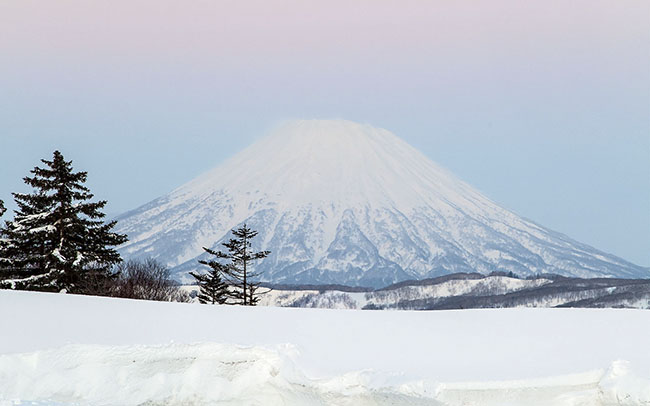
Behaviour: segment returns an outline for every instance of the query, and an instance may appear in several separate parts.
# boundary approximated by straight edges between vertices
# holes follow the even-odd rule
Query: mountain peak
[[[327,139],[343,137],[367,136],[381,129],[375,128],[370,125],[343,119],[295,119],[285,121],[278,126],[275,130],[271,132],[271,136],[276,136],[284,134],[297,134],[304,138],[311,137],[319,137]]]
[[[279,203],[295,204],[295,202],[332,201],[354,206],[370,203],[379,203],[397,206],[409,206],[427,204],[443,205],[443,195],[460,197],[464,199],[454,199],[456,203],[467,207],[476,197],[472,190],[450,173],[438,166],[402,140],[387,130],[345,120],[292,120],[281,125],[269,134],[221,165],[177,190],[184,195],[213,193],[215,187],[222,188],[224,192],[243,192],[255,195],[259,200],[272,196]]]

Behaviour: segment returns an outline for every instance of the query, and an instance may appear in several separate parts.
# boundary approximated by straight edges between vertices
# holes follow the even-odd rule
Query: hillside
[[[627,308],[650,309],[650,279],[625,279],[605,278],[587,279],[562,277],[557,275],[549,275],[523,279],[508,275],[452,274],[441,277],[419,281],[406,281],[377,290],[369,289],[362,290],[344,286],[284,285],[268,285],[272,289],[262,296],[260,304],[268,306],[353,309],[372,309],[429,310],[527,307],[574,307]],[[196,289],[187,287],[183,289],[191,292]]]

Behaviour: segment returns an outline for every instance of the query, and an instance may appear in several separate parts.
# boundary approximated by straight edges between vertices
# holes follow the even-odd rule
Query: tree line
[[[189,301],[188,294],[179,289],[166,267],[153,259],[124,262],[115,247],[128,241],[127,235],[113,231],[117,221],[104,221],[106,200],[93,201],[94,196],[86,186],[87,172],[74,172],[71,161],[67,161],[59,151],[54,151],[52,160],[41,159],[43,167],[35,166],[23,180],[33,190],[29,193],[12,193],[15,203],[14,218],[6,221],[0,229],[0,288],[7,289],[63,292],[144,299]],[[191,272],[199,287],[198,299],[202,303],[256,305],[259,300],[259,274],[250,268],[252,263],[269,255],[268,251],[252,252],[251,241],[258,233],[245,225],[231,231],[233,238],[223,244],[225,251],[202,248],[214,259],[198,261],[210,269],[206,272]],[[0,199],[0,218],[6,211],[4,202]]]

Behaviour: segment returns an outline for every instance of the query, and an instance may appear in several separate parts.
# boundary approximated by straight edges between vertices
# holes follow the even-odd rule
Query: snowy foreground
[[[259,307],[251,308],[151,302],[0,290],[0,405],[456,405],[650,405],[650,311],[603,309],[513,309],[418,312],[305,309]]]

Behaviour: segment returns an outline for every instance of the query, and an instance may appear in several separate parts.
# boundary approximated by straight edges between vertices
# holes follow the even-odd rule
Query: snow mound
[[[613,405],[626,406],[650,405],[650,379],[641,378],[632,373],[629,361],[618,360],[614,362],[607,371],[597,370],[584,373],[528,380],[439,384],[435,398],[446,405],[516,406],[520,405],[533,406],[592,406],[596,405],[605,406]]]
[[[391,379],[368,371],[355,372],[327,379],[311,379],[294,364],[293,358],[299,355],[294,347],[287,345],[273,349],[206,343],[202,344],[175,344],[155,346],[103,346],[71,345],[52,350],[0,356],[0,405],[151,405],[346,405],[519,405],[647,405],[650,401],[650,380],[631,375],[629,362],[616,361],[606,373],[602,371],[532,380],[440,384],[418,381],[395,386],[388,385]]]
[[[73,345],[54,350],[0,356],[0,405],[41,404],[47,403],[61,405],[79,404],[104,405],[262,405],[346,405],[421,404],[421,396],[403,394],[391,388],[374,388],[364,373],[353,373],[327,380],[310,380],[296,367],[291,359],[296,353],[292,346],[272,350],[259,347],[245,347],[212,343],[207,344],[175,344],[159,346],[95,346]]]

